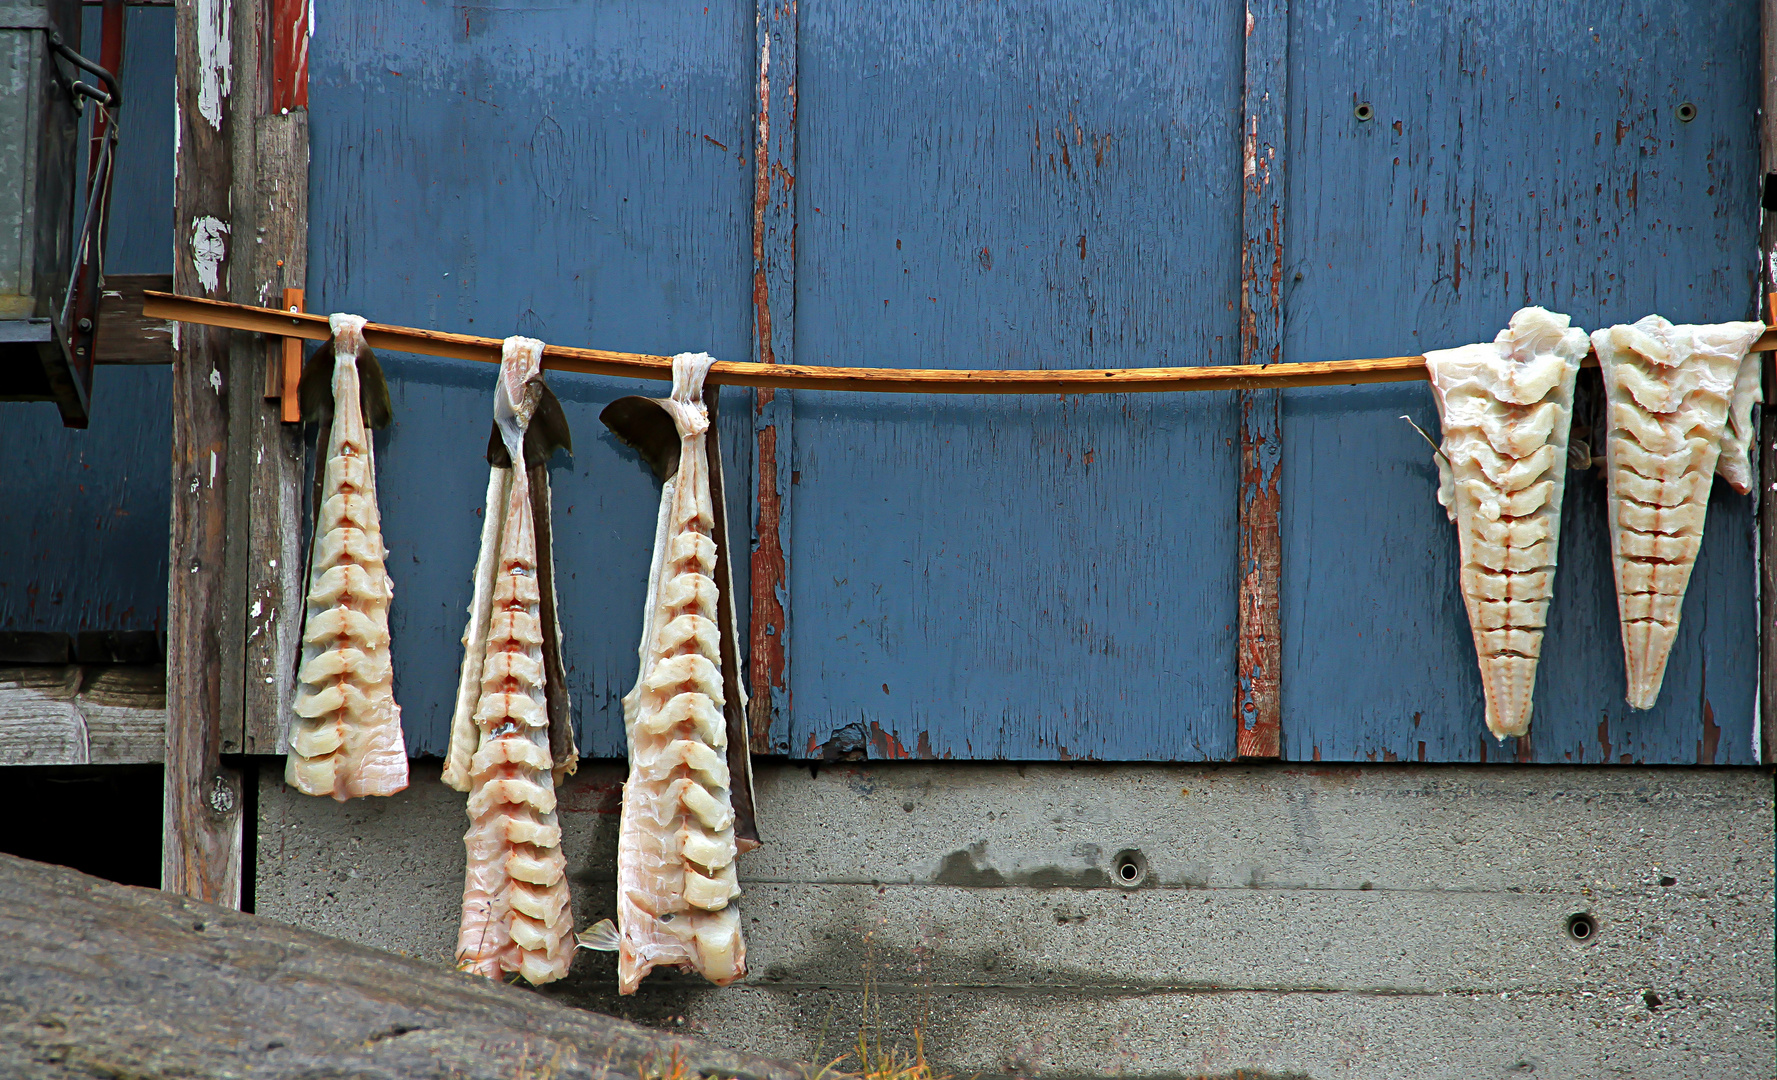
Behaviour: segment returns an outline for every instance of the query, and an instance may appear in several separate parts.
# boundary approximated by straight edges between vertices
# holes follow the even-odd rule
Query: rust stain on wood
[[[1278,757],[1281,753],[1281,619],[1279,610],[1281,471],[1281,396],[1277,390],[1246,390],[1240,396],[1240,473],[1238,523],[1238,614],[1236,718],[1236,751],[1239,757]],[[1279,155],[1284,141],[1283,56],[1287,40],[1287,0],[1256,0],[1247,7],[1244,77],[1240,350],[1242,364],[1281,362],[1283,251],[1282,193],[1274,182],[1284,167]]]
[[[780,304],[793,306],[793,262],[794,208],[792,203],[795,108],[795,3],[779,5],[763,0],[757,8],[758,66],[752,245],[754,261],[752,296],[755,316],[756,361],[763,364],[779,363],[774,334],[788,331],[789,318],[774,321],[773,288],[777,286]],[[789,454],[788,401],[772,388],[759,388],[755,395],[754,421],[757,449],[755,541],[751,556],[750,678],[749,728],[753,753],[771,753],[773,718],[782,716],[788,708],[787,571],[784,535],[788,493],[782,490],[780,454]],[[779,126],[774,143],[773,30],[779,38]],[[773,179],[782,193],[783,204],[773,207]]]

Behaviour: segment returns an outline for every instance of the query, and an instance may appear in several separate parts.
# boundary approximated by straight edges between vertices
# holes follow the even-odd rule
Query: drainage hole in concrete
[[[1142,884],[1148,874],[1148,864],[1141,852],[1135,849],[1126,849],[1117,853],[1114,860],[1112,874],[1114,882],[1121,887],[1134,888]]]
[[[1576,942],[1587,943],[1594,939],[1598,929],[1595,919],[1588,913],[1580,912],[1569,916],[1567,923],[1567,934]]]

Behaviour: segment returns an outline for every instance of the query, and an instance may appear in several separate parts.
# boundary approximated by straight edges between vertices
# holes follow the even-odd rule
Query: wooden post
[[[281,403],[264,401],[259,373],[266,344],[259,334],[192,326],[183,329],[174,368],[173,506],[171,532],[163,889],[238,908],[242,899],[242,776],[222,762],[223,753],[276,753],[300,621],[292,609],[300,600],[300,481],[303,458],[297,429],[281,423]],[[271,0],[230,0],[219,5],[177,0],[176,91],[179,133],[175,188],[175,287],[182,294],[281,307],[282,275],[300,285],[306,266],[307,129],[302,108],[272,107],[274,52],[266,38]],[[306,100],[306,9],[280,30],[302,38],[282,51],[302,68],[278,84]]]
[[[756,12],[757,81],[753,252],[754,256],[755,360],[764,363],[793,363],[795,299],[793,172],[796,168],[796,78],[798,13],[796,0],[758,0]],[[756,391],[754,415],[757,489],[750,585],[750,736],[753,753],[787,752],[790,702],[789,678],[791,626],[787,563],[791,524],[791,392],[764,388]]]
[[[1759,701],[1761,760],[1766,766],[1777,764],[1777,377],[1766,364],[1760,438],[1758,494],[1760,547],[1759,590],[1760,678]],[[1760,156],[1763,179],[1761,234],[1761,296],[1777,290],[1777,0],[1763,0],[1761,7],[1761,67]],[[1777,320],[1777,311],[1761,312],[1763,318]]]
[[[301,346],[295,338],[278,338],[285,394],[279,403],[251,402],[243,466],[248,477],[244,598],[244,702],[241,750],[251,754],[282,754],[283,721],[289,712],[301,624],[303,569],[301,562],[304,450],[298,420],[295,387],[300,378]],[[236,166],[252,174],[237,184],[237,204],[252,207],[257,238],[250,278],[240,284],[253,303],[286,309],[303,307],[306,266],[308,169],[307,88],[308,3],[295,0],[252,0],[269,33],[255,39],[257,71],[250,162]]]
[[[1238,524],[1238,631],[1235,711],[1238,757],[1275,758],[1281,753],[1280,498],[1282,443],[1282,396],[1280,390],[1242,390],[1240,398],[1240,467]],[[1249,0],[1246,6],[1243,125],[1243,218],[1240,327],[1241,364],[1274,364],[1282,361],[1283,224],[1286,171],[1288,0]]]
[[[173,365],[172,492],[168,601],[167,742],[165,761],[162,889],[227,906],[241,906],[241,792],[238,772],[221,766],[225,709],[224,678],[228,649],[228,500],[233,456],[230,452],[230,403],[234,393],[228,331],[188,325],[182,328]],[[231,209],[234,139],[231,5],[176,0],[175,95],[177,147],[174,204],[174,279],[180,293],[221,299],[227,291],[238,224]]]

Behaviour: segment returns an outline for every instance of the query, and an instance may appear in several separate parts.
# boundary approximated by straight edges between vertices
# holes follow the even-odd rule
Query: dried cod
[[[1751,406],[1758,398],[1759,366],[1746,352],[1765,328],[1756,322],[1677,326],[1658,316],[1649,316],[1632,325],[1618,325],[1592,333],[1607,392],[1606,460],[1610,535],[1627,674],[1627,702],[1635,709],[1650,709],[1656,702],[1679,623],[1684,595],[1699,551],[1713,476],[1718,472],[1740,492],[1751,490]]]
[[[325,452],[317,454],[314,501],[316,517],[308,562],[307,608],[288,743],[286,782],[305,793],[343,800],[358,796],[395,794],[407,787],[408,769],[398,706],[393,697],[388,614],[393,591],[380,529],[371,428],[388,423],[387,389],[376,361],[364,343],[362,317],[332,314],[332,353],[320,349],[310,360],[299,388],[305,417],[318,423],[317,439],[325,432]]]
[[[617,925],[605,920],[580,936],[585,946],[618,951],[619,992],[630,994],[655,966],[676,965],[724,986],[745,974],[745,946],[734,901],[740,892],[734,863],[737,853],[757,845],[751,819],[750,761],[747,756],[744,691],[740,685],[727,566],[719,553],[727,547],[720,498],[719,453],[710,445],[711,413],[703,399],[703,383],[713,359],[704,353],[675,356],[673,394],[663,400],[622,399],[601,416],[620,436],[643,451],[664,481],[649,579],[637,684],[623,699],[631,769],[624,791],[618,850]]]
[[[457,953],[458,968],[493,978],[514,971],[535,985],[565,976],[574,952],[571,906],[556,810],[555,783],[577,766],[560,651],[550,538],[547,460],[556,448],[568,448],[568,432],[559,404],[541,380],[542,342],[515,336],[505,341],[495,398],[495,436],[489,441],[490,480],[452,731],[443,780],[451,787],[469,792],[466,875]]]
[[[1458,529],[1461,564],[1460,581],[1481,669],[1487,728],[1499,738],[1525,734],[1530,724],[1536,671],[1555,574],[1574,387],[1588,341],[1583,330],[1570,327],[1568,317],[1530,306],[1517,312],[1493,342],[1427,353],[1426,364],[1442,422],[1443,440],[1438,454],[1439,500]]]

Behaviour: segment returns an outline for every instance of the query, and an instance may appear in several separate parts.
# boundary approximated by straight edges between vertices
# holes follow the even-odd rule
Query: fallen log
[[[805,1080],[805,1070],[789,1063],[757,1059],[553,1002],[530,992],[170,894],[108,882],[66,869],[0,854],[0,1077],[76,1077],[409,1080],[420,1077],[459,1080],[698,1080]]]

